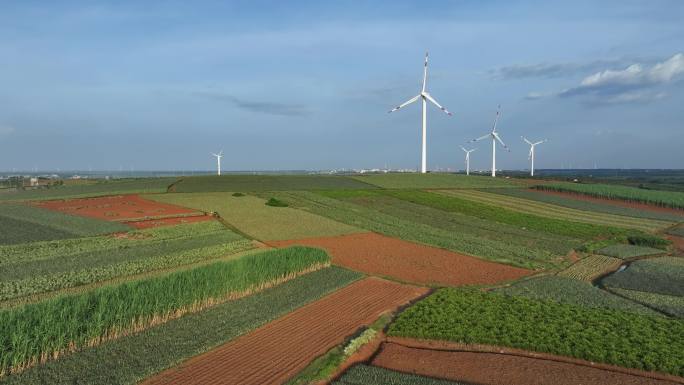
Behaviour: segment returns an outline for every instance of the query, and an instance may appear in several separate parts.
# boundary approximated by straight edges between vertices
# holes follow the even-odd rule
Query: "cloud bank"
[[[226,101],[232,103],[235,107],[252,112],[264,114],[283,116],[306,116],[310,113],[305,106],[298,104],[290,104],[270,102],[246,100],[225,94],[212,92],[198,92],[197,95],[210,99],[220,101]]]

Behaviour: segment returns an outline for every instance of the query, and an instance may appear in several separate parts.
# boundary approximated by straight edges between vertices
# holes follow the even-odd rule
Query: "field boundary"
[[[417,349],[441,351],[483,353],[496,354],[532,358],[542,360],[571,364],[599,369],[624,374],[637,376],[645,378],[674,382],[684,384],[684,378],[659,372],[651,372],[584,360],[547,353],[543,353],[512,348],[498,346],[478,344],[466,344],[447,341],[426,340],[398,337],[386,337],[385,343],[394,344],[409,348]],[[380,352],[380,348],[374,355],[373,358]]]

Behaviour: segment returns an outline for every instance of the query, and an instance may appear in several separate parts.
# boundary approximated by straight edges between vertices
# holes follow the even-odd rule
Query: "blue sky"
[[[497,165],[505,169],[526,168],[528,147],[519,136],[550,140],[537,148],[537,168],[602,167],[684,168],[682,145],[684,141],[684,1],[599,1],[547,2],[536,1],[328,2],[200,1],[128,2],[62,1],[58,2],[0,1],[0,169],[123,169],[150,170],[211,169],[215,163],[209,152],[225,150],[224,170],[400,167],[417,168],[420,158],[420,107],[417,103],[390,115],[387,110],[419,93],[424,51],[430,50],[429,92],[454,114],[449,118],[434,107],[428,110],[428,168],[463,168],[463,154],[458,146],[489,131],[497,104],[503,105],[499,131],[512,152],[498,152]],[[479,142],[471,163],[474,168],[489,168],[491,145]]]

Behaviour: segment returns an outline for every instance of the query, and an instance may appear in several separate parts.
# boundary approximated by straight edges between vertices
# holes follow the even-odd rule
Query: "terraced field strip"
[[[351,177],[356,180],[383,188],[392,189],[400,189],[407,188],[411,189],[446,188],[482,188],[521,187],[526,186],[528,182],[524,180],[520,180],[473,176],[439,173],[422,174],[408,173],[387,173],[385,174],[375,174],[359,175]]]
[[[178,179],[174,177],[167,178],[135,178],[100,181],[93,183],[61,186],[48,189],[41,189],[22,191],[4,193],[0,194],[0,201],[15,201],[38,200],[59,199],[104,196],[116,194],[151,193],[162,193],[166,192],[168,186]]]
[[[597,367],[592,363],[535,353],[525,356],[521,354],[499,353],[500,347],[489,352],[463,346],[458,349],[450,350],[446,347],[432,347],[419,341],[408,346],[404,345],[406,339],[401,339],[399,343],[390,341],[383,344],[379,353],[373,359],[371,364],[382,368],[432,377],[483,385],[574,385],[578,384],[589,385],[619,384],[624,385],[667,385],[682,384],[675,376],[658,375],[655,379],[652,373],[601,365]]]
[[[602,255],[591,255],[584,258],[560,272],[557,275],[585,281],[591,281],[599,276],[617,269],[623,262],[621,259]]]
[[[334,264],[373,275],[393,278],[402,281],[423,284],[451,285],[456,286],[490,284],[513,280],[531,274],[531,270],[491,262],[447,250],[393,238],[374,233],[362,233],[333,237],[268,242],[271,246],[284,247],[292,245],[300,245],[325,248],[332,256]]]
[[[454,196],[482,203],[490,204],[519,212],[537,215],[550,218],[567,220],[593,224],[629,228],[646,231],[653,231],[665,228],[671,226],[672,222],[654,220],[639,218],[634,218],[617,215],[578,210],[535,201],[498,194],[489,193],[475,190],[439,190],[438,192],[445,195]]]
[[[201,176],[185,177],[170,187],[169,192],[189,193],[200,192],[246,192],[269,191],[298,190],[352,189],[362,189],[377,188],[376,186],[345,176],[323,175],[234,175],[212,176]]]
[[[259,385],[282,384],[307,366],[310,361],[338,345],[363,326],[369,325],[383,313],[394,309],[427,293],[427,289],[409,286],[374,278],[366,278],[291,313],[229,343],[207,353],[196,357],[145,381],[142,385],[173,384],[200,384],[204,385],[225,384],[237,385],[242,384]]]

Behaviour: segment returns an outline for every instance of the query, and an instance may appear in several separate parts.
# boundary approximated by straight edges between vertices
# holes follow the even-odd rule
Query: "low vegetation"
[[[364,385],[371,384],[406,385],[459,385],[463,383],[437,379],[411,374],[404,373],[368,365],[361,364],[353,366],[349,369],[337,380],[332,382],[332,385]]]
[[[610,245],[597,250],[596,252],[600,254],[608,256],[622,259],[626,259],[645,256],[662,254],[666,251],[663,250],[649,247],[638,246],[626,244],[613,244],[615,245]]]
[[[359,175],[352,177],[356,180],[383,188],[390,189],[402,189],[406,188],[417,189],[460,188],[484,188],[507,187],[519,187],[523,185],[525,181],[497,178],[493,178],[486,176],[478,176],[474,175],[470,176],[441,173],[418,174],[412,173],[386,173],[384,174],[373,174]]]
[[[288,207],[288,204],[275,198],[270,198],[265,204],[269,206],[276,207]]]
[[[59,199],[89,197],[122,194],[145,193],[159,193],[166,192],[168,186],[175,182],[177,178],[132,178],[128,179],[100,180],[94,183],[74,184],[66,184],[51,188],[21,191],[0,193],[0,201],[13,201],[36,200]]]
[[[629,244],[637,246],[655,248],[664,250],[672,243],[669,240],[661,238],[657,236],[646,234],[635,234],[627,236],[627,240]]]
[[[49,361],[43,365],[30,368],[24,372],[0,378],[0,384],[10,384],[71,385],[75,384],[128,385],[138,384],[143,379],[231,340],[324,296],[360,278],[361,274],[335,267],[330,267],[310,273],[252,295],[217,305],[197,313],[192,313],[133,335],[129,335],[115,340],[61,357],[55,361]]]
[[[472,343],[504,346],[573,357],[586,360],[651,371],[656,371],[680,376],[684,375],[684,340],[675,336],[684,335],[684,322],[663,317],[647,316],[616,310],[596,309],[580,306],[470,290],[446,288],[438,291],[404,311],[390,327],[388,333],[393,336],[453,341],[468,344]]]
[[[598,308],[613,309],[649,315],[657,315],[659,314],[645,307],[631,301],[609,293],[594,286],[589,283],[562,276],[544,276],[523,281],[516,283],[509,287],[497,290],[505,294],[539,300],[551,300],[556,302],[577,305],[592,308]]]
[[[675,257],[664,257],[637,261],[630,263],[626,269],[612,274],[602,279],[602,284],[611,288],[617,288],[675,296],[684,296],[684,265],[681,261],[684,259]]]
[[[684,318],[684,296],[675,296],[652,293],[630,290],[615,288],[610,288],[610,291],[615,293],[620,296],[628,298],[638,303],[643,304],[651,308],[656,309],[661,312],[670,316],[680,318]]]
[[[40,241],[74,238],[126,231],[132,228],[123,224],[65,214],[23,204],[0,203],[0,245],[6,245]]]
[[[296,190],[355,189],[376,188],[376,186],[362,182],[353,178],[344,176],[316,175],[233,175],[215,176],[200,176],[186,177],[172,186],[171,192],[193,193],[200,192],[250,192]]]
[[[534,186],[535,189],[550,191],[576,193],[601,198],[622,200],[659,206],[680,209],[684,209],[684,192],[663,191],[642,189],[618,185],[596,184],[568,183],[551,183]]]
[[[323,250],[300,247],[292,247],[249,255],[235,260],[217,263],[159,277],[100,288],[82,294],[66,296],[20,307],[0,311],[0,374],[7,374],[59,355],[64,352],[92,345],[175,318],[187,312],[194,312],[207,306],[256,291],[303,273],[319,269],[329,263],[329,258]]]
[[[558,273],[558,276],[566,277],[589,282],[601,275],[615,270],[624,262],[620,259],[602,255],[596,255],[592,254],[584,258]]]
[[[679,225],[681,226],[678,226],[668,230],[667,233],[671,235],[682,237],[684,237],[684,225]]]

